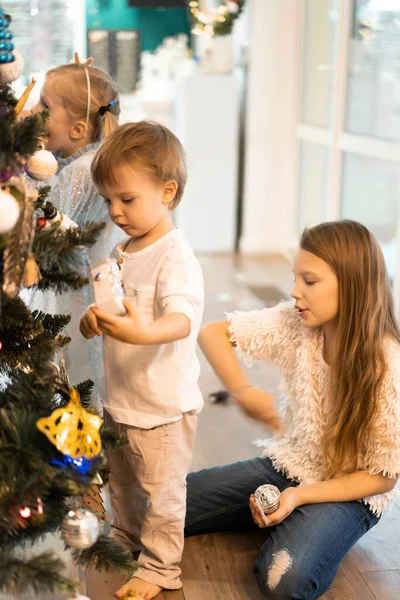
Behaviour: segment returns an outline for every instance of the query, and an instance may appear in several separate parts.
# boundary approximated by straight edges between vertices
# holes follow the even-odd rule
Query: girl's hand
[[[289,487],[282,492],[280,496],[280,506],[276,511],[263,517],[258,507],[253,494],[251,495],[249,504],[254,522],[261,528],[272,527],[277,525],[286,519],[293,511],[296,508],[300,505],[296,487]]]
[[[275,407],[270,395],[266,393],[262,390],[256,387],[247,387],[239,394],[235,396],[238,403],[244,412],[249,416],[263,423],[277,431],[281,431],[282,427]]]
[[[97,335],[100,336],[102,335],[100,328],[99,328],[96,316],[91,310],[94,305],[88,307],[85,313],[81,319],[79,328],[82,335],[85,339],[91,339]]]
[[[120,341],[128,343],[141,345],[146,343],[147,339],[145,326],[143,325],[137,312],[131,301],[124,299],[123,304],[127,311],[127,314],[123,316],[110,315],[102,311],[95,306],[91,307],[91,311],[95,317],[100,331]]]

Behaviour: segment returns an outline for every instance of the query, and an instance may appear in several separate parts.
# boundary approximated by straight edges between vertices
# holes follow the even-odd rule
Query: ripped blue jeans
[[[347,502],[304,505],[296,509],[287,519],[277,526],[265,531],[269,533],[254,566],[254,574],[260,589],[267,598],[281,600],[313,600],[320,597],[328,589],[335,577],[339,564],[354,544],[371,528],[378,522],[379,518],[373,514],[365,504],[355,501]],[[187,509],[185,535],[190,536],[220,531],[256,530],[257,526],[253,522],[249,507],[249,496],[261,485],[267,483],[275,485],[281,490],[297,484],[275,470],[269,458],[256,458],[230,465],[203,470],[189,475],[187,481]]]

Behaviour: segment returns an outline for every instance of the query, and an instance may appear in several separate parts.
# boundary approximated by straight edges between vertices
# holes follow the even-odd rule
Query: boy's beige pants
[[[121,541],[122,545],[133,552],[139,551],[138,563],[139,567],[134,576],[167,589],[178,589],[182,587],[180,565],[184,541],[184,528],[186,509],[186,478],[191,462],[198,419],[197,415],[186,413],[179,421],[159,426],[152,429],[142,429],[114,422],[109,414],[105,412],[105,424],[115,428],[120,436],[126,435],[128,443],[123,449],[106,451],[111,473],[110,482],[111,501],[114,513],[113,527],[113,536]]]

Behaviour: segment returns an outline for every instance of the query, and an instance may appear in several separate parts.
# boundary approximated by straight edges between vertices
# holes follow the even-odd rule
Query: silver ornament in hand
[[[254,498],[258,508],[263,518],[266,525],[269,525],[268,520],[265,515],[270,514],[274,512],[279,508],[280,500],[280,491],[275,485],[265,484],[258,487],[254,494]]]

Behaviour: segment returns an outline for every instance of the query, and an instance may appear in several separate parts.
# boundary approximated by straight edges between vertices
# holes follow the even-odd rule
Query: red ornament
[[[37,220],[37,225],[38,229],[44,229],[47,223],[47,221],[45,217],[39,217]]]
[[[1,341],[0,342],[0,350],[2,350],[3,345]]]

